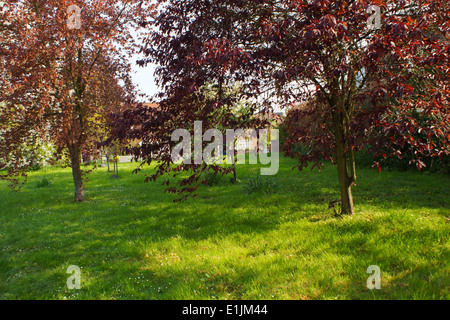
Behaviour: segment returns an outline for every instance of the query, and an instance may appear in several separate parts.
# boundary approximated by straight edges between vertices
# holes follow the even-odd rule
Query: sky
[[[153,65],[149,65],[145,67],[140,67],[136,64],[137,56],[131,58],[131,62],[133,73],[132,77],[135,84],[141,92],[150,96],[150,97],[157,93],[158,89],[156,85],[154,76],[155,66]]]
[[[140,57],[137,55],[130,58],[130,62],[132,67],[133,72],[132,76],[134,84],[136,85],[140,92],[148,95],[150,97],[147,99],[137,99],[141,102],[149,102],[150,98],[158,92],[158,88],[155,82],[154,71],[155,73],[156,65],[149,64],[145,67],[141,67],[136,64],[136,60]],[[277,104],[273,104],[274,110],[275,112],[279,112],[284,113],[284,111],[279,108]]]

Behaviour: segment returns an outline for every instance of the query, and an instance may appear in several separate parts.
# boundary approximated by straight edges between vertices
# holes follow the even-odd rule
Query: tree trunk
[[[340,185],[341,201],[341,214],[347,214],[351,215],[354,213],[354,209],[353,198],[351,188],[356,180],[354,156],[352,151],[350,158],[350,166],[352,175],[350,177],[348,174],[347,157],[346,144],[344,135],[344,131],[342,118],[339,112],[335,112],[333,116],[334,131],[335,135],[336,151],[336,157],[338,173],[338,177]]]
[[[71,156],[71,161],[72,171],[75,188],[75,201],[78,202],[85,202],[84,187],[82,179],[81,162],[81,153],[79,149],[77,150],[73,150],[70,152]]]
[[[343,143],[339,143],[336,141],[338,146],[337,147],[337,152],[336,156],[337,160],[338,175],[340,186],[342,214],[348,214],[352,215],[354,212],[354,207],[352,193],[351,188],[352,184],[350,183],[350,179],[348,175],[347,168],[347,161],[345,151],[345,147]]]
[[[232,179],[233,183],[237,182],[237,176],[236,167],[234,159],[233,160],[233,177]]]
[[[100,150],[100,167],[104,166],[103,165],[103,157],[104,153],[103,146]]]

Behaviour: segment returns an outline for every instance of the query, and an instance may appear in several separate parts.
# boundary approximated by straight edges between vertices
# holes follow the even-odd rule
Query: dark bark
[[[237,182],[237,176],[236,167],[234,159],[233,160],[233,177],[231,181],[234,183]]]
[[[84,187],[85,189],[82,178],[81,161],[81,152],[79,148],[74,149],[76,150],[71,150],[70,154],[71,156],[71,161],[72,171],[75,189],[75,201],[78,202],[85,202]]]
[[[341,207],[342,209],[341,214],[347,214],[352,215],[354,212],[353,198],[351,188],[355,181],[356,180],[354,156],[352,151],[350,158],[350,166],[352,175],[349,177],[348,170],[348,165],[346,145],[344,130],[344,124],[342,120],[342,114],[337,110],[333,115],[333,121],[336,149],[336,158],[338,173],[338,177],[340,185],[341,201]]]

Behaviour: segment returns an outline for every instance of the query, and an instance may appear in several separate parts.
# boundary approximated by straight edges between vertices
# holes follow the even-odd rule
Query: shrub
[[[223,177],[221,173],[217,172],[206,172],[204,175],[204,180],[206,185],[210,186],[214,186],[219,184],[222,178]]]
[[[245,186],[245,194],[250,195],[248,194],[259,193],[272,194],[276,192],[278,186],[276,182],[272,179],[267,177],[265,177],[258,175],[256,176],[252,175],[246,183]]]
[[[359,166],[370,167],[373,165],[373,161],[379,162],[382,168],[390,171],[394,170],[398,171],[417,170],[417,166],[411,161],[417,159],[417,155],[415,155],[415,148],[408,143],[407,143],[402,147],[397,146],[402,156],[401,159],[396,156],[391,156],[386,158],[379,156],[375,157],[371,156],[368,151],[374,147],[367,144],[366,148],[358,152],[357,159],[359,162]],[[423,155],[420,160],[424,163],[424,167],[421,171],[444,174],[450,174],[450,155],[444,155],[440,158]],[[418,128],[431,127],[436,119],[434,115],[429,115],[412,110],[411,116],[418,124]],[[428,137],[425,132],[417,130],[411,134],[415,140],[425,141],[429,140],[437,146],[441,145],[443,143],[436,137]],[[374,134],[380,135],[385,133],[378,130]],[[390,154],[389,150],[383,150],[385,154]],[[448,153],[448,145],[446,150]]]
[[[28,168],[28,171],[33,172],[39,171],[42,167],[42,165],[38,163],[36,163],[32,165]]]
[[[410,165],[410,161],[412,160],[412,156],[408,154],[407,150],[403,152],[403,156],[402,160],[397,157],[390,157],[386,158],[380,157],[375,157],[365,150],[360,150],[356,155],[356,163],[358,167],[365,168],[371,168],[375,161],[379,162],[382,168],[389,171],[398,171],[417,170],[417,167],[414,165]],[[422,159],[426,166],[422,171],[427,172],[442,174],[450,174],[450,156],[444,156],[441,158],[428,158],[426,157]]]
[[[46,177],[42,177],[38,182],[36,186],[38,188],[45,188],[50,186],[50,182]]]

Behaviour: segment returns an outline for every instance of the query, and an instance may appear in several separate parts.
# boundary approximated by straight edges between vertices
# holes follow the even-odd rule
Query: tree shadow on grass
[[[390,222],[386,219],[356,226],[340,226],[339,220],[334,221],[327,202],[337,198],[338,186],[334,170],[328,170],[319,176],[299,173],[277,177],[280,188],[276,193],[247,196],[243,193],[243,186],[223,184],[202,190],[199,197],[180,204],[174,204],[171,197],[163,197],[163,187],[151,185],[139,185],[139,191],[135,191],[136,185],[112,184],[108,196],[102,197],[103,187],[93,192],[93,196],[84,204],[73,204],[70,196],[62,195],[56,203],[50,198],[56,189],[38,191],[26,189],[15,198],[14,213],[8,213],[2,226],[4,257],[0,262],[4,290],[10,290],[21,282],[26,287],[16,290],[16,294],[34,297],[32,292],[25,295],[27,285],[36,289],[36,296],[48,295],[55,288],[65,287],[66,269],[69,263],[92,268],[87,287],[98,287],[104,277],[112,285],[117,279],[106,268],[110,267],[122,277],[141,269],[145,242],[170,245],[171,239],[182,239],[197,243],[211,239],[219,240],[237,235],[265,235],[284,227],[285,223],[305,220],[339,226],[339,242],[332,243],[330,250],[337,255],[350,257],[353,262],[347,271],[355,274],[344,289],[328,288],[339,293],[341,289],[350,291],[352,297],[372,298],[372,294],[364,288],[366,267],[377,262],[391,278],[392,290],[385,296],[407,297],[412,296],[405,290],[423,290],[427,296],[442,294],[444,280],[441,276],[442,261],[430,254],[423,255],[435,263],[427,266],[409,260],[398,254],[398,249],[393,251],[372,248],[371,235],[379,233],[383,224],[394,223],[392,233],[377,238],[381,243],[391,241],[391,237],[402,237],[395,229],[396,221]],[[382,213],[392,210],[406,209],[417,210],[437,209],[436,213],[448,217],[448,180],[442,179],[424,178],[424,183],[417,174],[411,178],[408,173],[392,175],[389,181],[384,175],[373,178],[372,172],[363,172],[358,187],[354,188],[357,210]],[[264,275],[252,272],[249,266],[233,266],[233,272],[203,279],[195,272],[170,268],[159,272],[147,271],[159,277],[156,284],[171,283],[173,292],[156,292],[154,296],[170,297],[171,293],[183,297],[182,290],[194,290],[186,281],[217,290],[213,295],[203,288],[199,292],[199,296],[212,298],[216,295],[229,293],[236,298],[244,298],[252,283],[260,284],[264,288]],[[409,230],[408,238],[437,240],[431,230]],[[426,280],[430,273],[435,280],[434,285],[428,285]],[[311,231],[311,237],[317,237],[319,242],[323,235]],[[24,271],[33,275],[27,278],[21,278]],[[143,295],[153,296],[154,287]],[[392,247],[403,248],[400,241]],[[68,188],[63,188],[58,192],[71,192]],[[143,199],[142,192],[148,192],[148,198]],[[94,290],[91,297],[99,297]],[[125,279],[123,286],[130,285]]]

